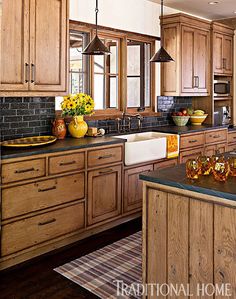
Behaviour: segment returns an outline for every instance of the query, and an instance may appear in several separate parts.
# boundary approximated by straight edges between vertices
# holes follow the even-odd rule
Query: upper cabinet
[[[210,90],[210,24],[209,22],[179,13],[174,15],[164,16],[163,21],[162,31],[164,39],[164,47],[174,60],[174,62],[162,63],[161,69],[162,81],[162,95],[171,96],[205,96],[209,94]]]
[[[68,0],[3,0],[2,11],[0,59],[0,96],[50,96],[62,95],[67,92],[68,64]]]
[[[214,59],[213,60],[213,71],[215,75],[224,75],[228,76],[233,74],[233,42],[234,30],[231,28],[225,25],[213,22],[212,26],[213,32],[213,50],[214,48],[213,55]]]

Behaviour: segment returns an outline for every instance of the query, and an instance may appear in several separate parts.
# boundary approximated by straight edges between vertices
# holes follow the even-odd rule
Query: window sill
[[[122,118],[122,112],[106,113],[101,113],[101,111],[98,112],[100,113],[96,113],[91,116],[85,116],[84,118],[86,121],[101,120],[111,119]],[[132,112],[127,111],[128,114],[139,114],[144,117],[158,117],[162,116],[161,112],[146,111],[140,112],[130,113]],[[59,110],[56,111],[56,115],[57,117],[61,116],[61,111]],[[65,117],[65,119],[71,119],[71,117]]]

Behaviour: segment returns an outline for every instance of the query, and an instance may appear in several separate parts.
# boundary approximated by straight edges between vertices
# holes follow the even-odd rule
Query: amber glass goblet
[[[236,177],[236,157],[229,157],[228,161],[230,169],[230,176]]]
[[[218,181],[225,182],[229,176],[230,170],[229,162],[227,161],[222,157],[220,157],[213,165],[213,170],[212,170],[214,178]]]
[[[200,167],[199,174],[202,175],[207,176],[205,175],[210,175],[210,174],[212,170],[212,165],[210,157],[204,156],[199,156],[197,160],[198,160],[199,166]]]
[[[188,161],[187,159],[186,166],[186,170],[187,178],[192,179],[198,179],[199,177],[199,169],[200,171],[199,162],[195,159],[189,159]]]

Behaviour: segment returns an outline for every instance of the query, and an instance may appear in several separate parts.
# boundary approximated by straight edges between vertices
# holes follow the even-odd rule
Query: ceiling
[[[213,0],[164,0],[164,5],[181,11],[212,20],[219,19],[236,17],[235,10],[236,12],[236,0],[215,0],[220,3],[213,5],[209,5],[208,3]],[[161,3],[161,0],[147,0],[152,2]]]

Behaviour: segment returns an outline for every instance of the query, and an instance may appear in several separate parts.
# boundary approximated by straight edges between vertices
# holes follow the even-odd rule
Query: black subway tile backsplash
[[[42,98],[38,97],[23,97],[15,98],[0,98],[1,112],[0,118],[1,122],[1,140],[37,135],[51,134],[51,122],[55,117],[55,98],[51,97],[46,97]],[[171,116],[171,113],[177,111],[183,107],[187,108],[192,106],[192,97],[165,97],[161,96],[157,98],[157,106],[158,112],[161,112],[161,116],[157,117],[156,116],[150,117],[144,117],[142,125],[144,128],[148,128],[173,124]],[[88,122],[89,126],[104,128],[107,131],[114,132],[118,129],[115,120],[93,120]],[[136,119],[132,119],[131,126],[132,129],[138,129],[138,122]]]
[[[8,140],[8,139],[47,134],[51,134],[51,122],[55,117],[55,97],[33,98],[26,98],[22,97],[16,98],[4,98],[0,98],[1,120],[1,140]]]

